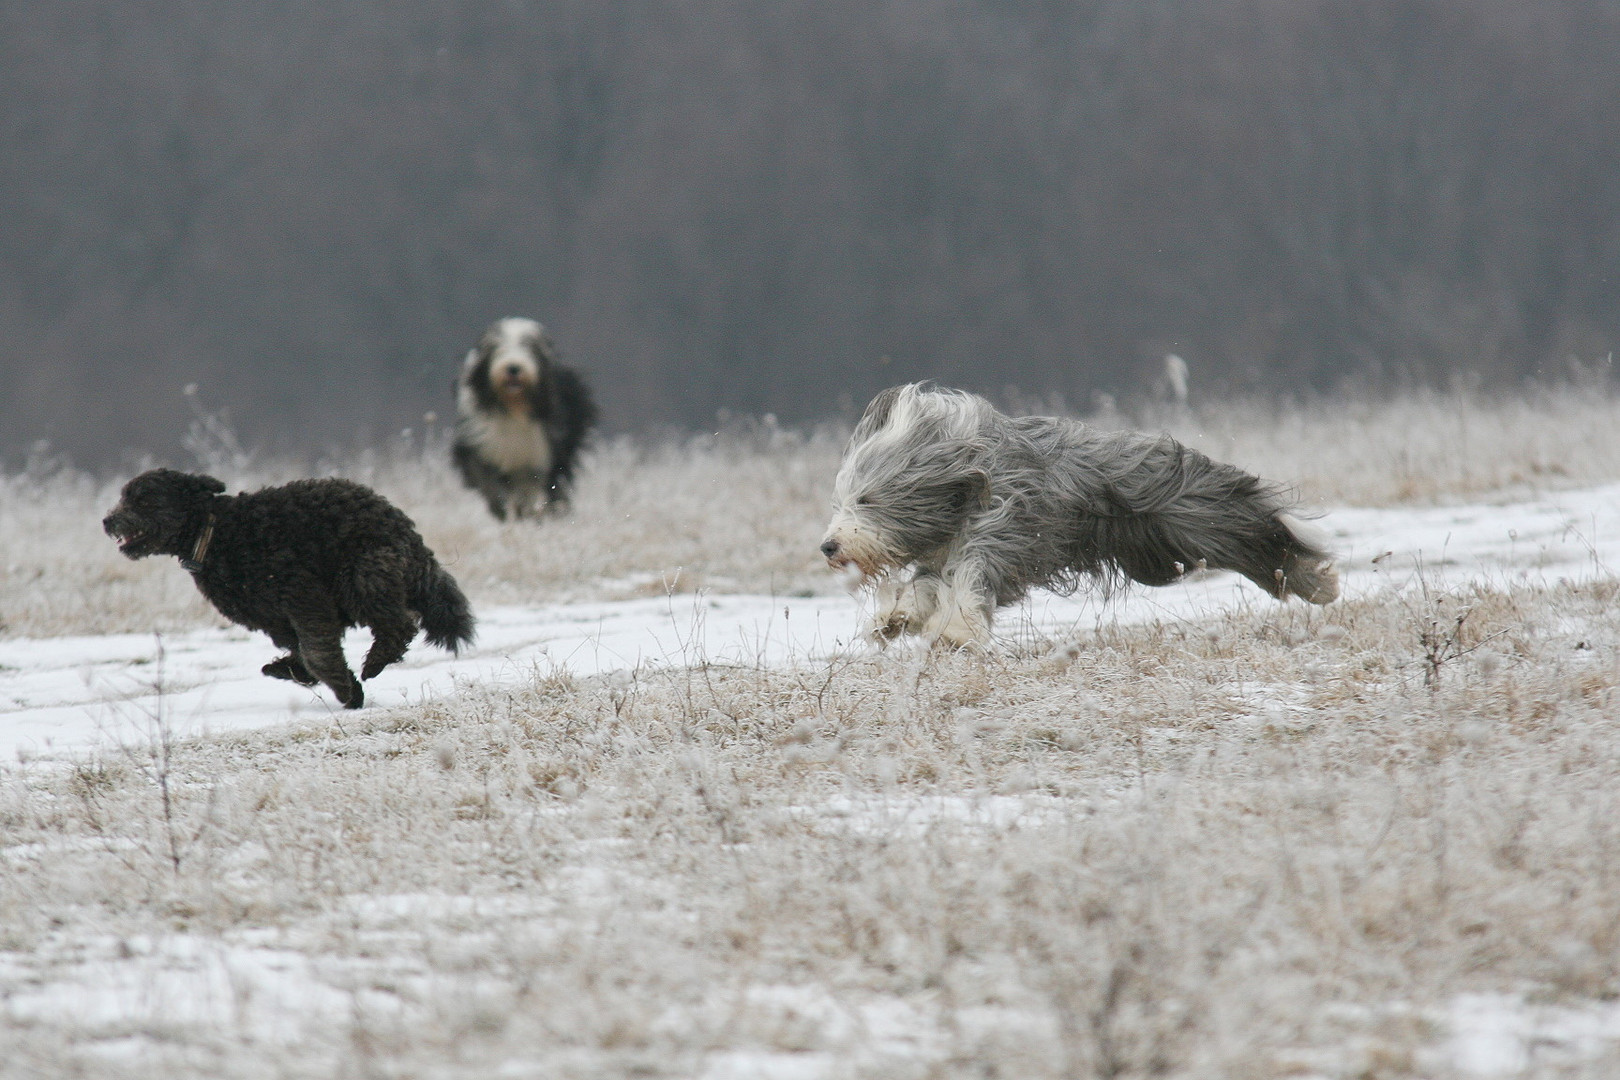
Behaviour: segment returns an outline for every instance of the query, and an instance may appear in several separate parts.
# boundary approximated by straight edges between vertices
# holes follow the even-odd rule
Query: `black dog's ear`
[[[223,493],[226,489],[226,484],[211,475],[201,474],[195,474],[194,478],[207,492],[215,494]]]

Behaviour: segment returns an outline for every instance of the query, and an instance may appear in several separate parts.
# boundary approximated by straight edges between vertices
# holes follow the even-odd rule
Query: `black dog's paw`
[[[301,662],[289,653],[261,667],[261,673],[272,678],[295,682],[300,685],[309,686],[313,685],[318,681],[308,671]]]
[[[346,698],[341,701],[346,709],[360,709],[364,704],[364,693],[360,682],[356,680],[352,684],[352,693]]]
[[[369,681],[384,670],[390,662],[386,661],[374,660],[368,659],[362,668],[360,675],[361,680]]]

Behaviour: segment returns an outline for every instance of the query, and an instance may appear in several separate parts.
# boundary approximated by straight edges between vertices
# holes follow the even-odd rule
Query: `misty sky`
[[[1610,0],[1367,1],[917,0],[562,0],[550,3],[183,4],[172,0],[70,0],[0,8],[0,459],[12,463],[41,438],[83,465],[113,465],[145,452],[176,460],[193,405],[226,412],[245,443],[306,452],[375,442],[448,410],[459,357],[489,320],[514,313],[538,317],[595,387],[610,430],[710,425],[719,409],[805,421],[852,412],[877,388],[916,377],[1086,407],[1095,392],[1146,393],[1166,351],[1188,358],[1194,394],[1365,391],[1466,378],[1505,388],[1603,360],[1620,335],[1620,4]]]

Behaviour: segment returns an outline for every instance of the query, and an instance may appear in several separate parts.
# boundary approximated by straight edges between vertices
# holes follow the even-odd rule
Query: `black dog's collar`
[[[215,526],[215,516],[211,510],[206,522],[197,539],[189,558],[183,557],[179,560],[182,568],[194,574],[203,569],[203,565],[213,534]]]

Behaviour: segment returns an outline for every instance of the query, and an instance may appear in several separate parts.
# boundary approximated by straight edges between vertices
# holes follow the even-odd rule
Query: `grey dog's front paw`
[[[885,617],[874,619],[867,632],[867,638],[881,646],[885,646],[911,630],[910,616],[901,612],[891,612]]]
[[[882,647],[906,634],[913,633],[918,629],[917,614],[914,609],[912,589],[906,584],[886,583],[877,591],[875,611],[867,631],[867,638]]]

